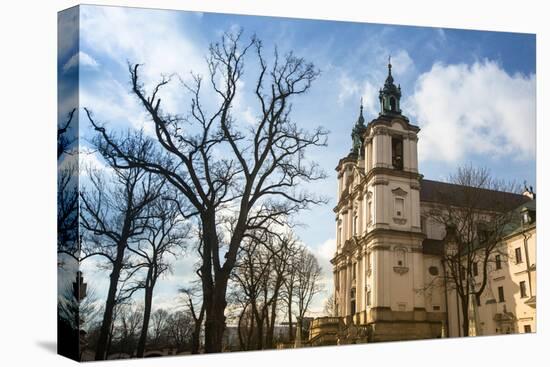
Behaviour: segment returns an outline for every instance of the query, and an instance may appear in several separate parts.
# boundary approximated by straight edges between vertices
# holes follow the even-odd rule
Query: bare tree
[[[144,306],[143,323],[136,353],[136,357],[143,357],[144,355],[151,314],[154,288],[159,278],[170,270],[170,264],[167,258],[170,255],[175,258],[183,249],[188,230],[184,223],[184,219],[179,215],[179,207],[174,199],[170,198],[170,193],[165,192],[147,207],[146,211],[148,220],[144,230],[144,234],[137,236],[127,244],[127,249],[134,259],[129,267],[130,269],[128,277],[133,279],[136,272],[143,269],[145,273],[144,279],[134,279],[124,291],[129,298],[136,290],[144,289]]]
[[[69,130],[74,118],[76,109],[73,109],[68,115],[66,121],[60,126],[58,126],[57,139],[58,178],[57,195],[57,217],[58,251],[61,252],[65,251],[73,253],[77,251],[78,245],[78,201],[79,195],[78,191],[77,164],[77,156],[70,156],[69,147],[73,144],[76,139],[73,133]],[[64,157],[69,162],[62,162]]]
[[[82,273],[78,270],[75,282],[67,284],[60,293],[58,299],[58,332],[65,338],[71,338],[76,343],[75,354],[71,356],[80,361],[82,357],[82,351],[88,344],[87,335],[96,321],[100,311],[97,301],[97,297],[93,288],[88,284],[83,282],[83,278]]]
[[[185,350],[190,340],[193,330],[191,317],[188,313],[181,311],[177,311],[170,314],[166,323],[167,327],[167,332],[171,345],[179,351]]]
[[[303,329],[303,320],[310,307],[312,301],[315,296],[323,290],[321,282],[320,284],[321,269],[315,256],[306,248],[302,247],[298,255],[292,271],[296,273],[296,282],[294,288],[297,307],[296,320],[297,318],[297,328]]]
[[[289,258],[294,255],[293,251],[295,242],[290,236],[277,236],[266,230],[261,237],[256,235],[246,239],[240,251],[235,270],[232,276],[237,288],[236,293],[243,296],[238,300],[242,308],[238,323],[241,345],[246,345],[246,349],[250,349],[253,334],[255,333],[255,349],[273,348],[274,329],[277,315],[280,292],[286,273]],[[254,320],[244,323],[247,312],[250,312]],[[246,338],[242,335],[246,328]]]
[[[78,130],[75,126],[75,108],[67,116],[66,120],[58,123],[57,139],[57,243],[59,272],[69,272],[77,276],[79,268],[79,262],[72,256],[64,256],[65,252],[72,254],[76,253],[78,249],[79,237],[78,219],[79,215],[78,200],[79,195],[78,188],[78,155],[71,154],[70,150],[77,138],[76,134]],[[58,352],[63,355],[76,360],[80,359],[79,328],[74,328],[74,323],[67,319],[67,313],[74,312],[69,309],[78,305],[72,295],[60,286],[58,290],[58,315],[57,319],[58,325]]]
[[[97,297],[94,290],[88,284],[86,288],[86,294],[79,295],[80,291],[75,292],[75,285],[71,287],[66,287],[63,292],[63,296],[58,303],[59,312],[62,318],[75,330],[85,330],[95,319],[99,310],[97,303]],[[81,277],[80,273],[77,279]]]
[[[131,239],[144,233],[149,223],[149,219],[146,208],[158,197],[159,189],[159,184],[152,175],[138,168],[123,170],[114,167],[112,180],[106,180],[103,174],[89,170],[90,186],[81,193],[81,223],[86,239],[78,258],[79,262],[91,256],[100,256],[107,260],[111,269],[109,286],[102,323],[95,356],[96,361],[105,359],[109,333],[111,326],[121,272],[127,261],[126,251],[128,244]]]
[[[288,342],[290,343],[294,339],[293,322],[293,307],[295,300],[294,296],[297,278],[297,274],[293,271],[299,258],[298,256],[294,256],[293,258],[289,259],[289,263],[288,265],[289,271],[287,275],[284,280],[281,295],[282,300],[286,306],[286,314],[288,318]]]
[[[77,139],[76,134],[69,133],[69,129],[73,121],[74,115],[75,117],[76,108],[75,108],[69,112],[67,116],[67,120],[61,125],[58,125],[57,136],[57,159],[59,160],[63,154],[66,154],[70,145],[74,143]]]
[[[67,253],[74,255],[78,250],[78,244],[79,240],[78,235],[78,202],[79,197],[77,176],[76,178],[75,174],[78,170],[73,166],[63,170],[59,170],[58,175],[57,208],[58,250],[59,254]]]
[[[521,203],[523,199],[518,195],[503,191],[508,190],[517,191],[519,186],[515,183],[507,184],[491,177],[489,170],[482,168],[477,168],[470,166],[459,167],[456,173],[449,177],[449,181],[454,184],[444,191],[436,193],[439,203],[446,203],[432,206],[428,213],[429,218],[446,229],[443,254],[444,274],[444,280],[452,290],[456,291],[460,302],[458,306],[462,315],[462,336],[468,336],[471,321],[470,312],[470,302],[474,299],[479,299],[486,288],[489,274],[494,268],[493,264],[497,261],[495,255],[501,255],[504,259],[507,254],[499,250],[499,246],[511,219],[511,210]]]
[[[245,310],[249,305],[251,314],[254,319],[248,326],[248,332],[250,336],[246,339],[250,340],[253,332],[255,332],[256,349],[263,349],[263,331],[266,314],[265,309],[265,299],[261,300],[262,294],[268,281],[271,256],[263,246],[261,241],[266,239],[265,237],[261,239],[253,238],[249,238],[245,241],[240,250],[239,256],[233,276],[240,288],[247,301],[245,305]],[[243,326],[241,322],[239,326]]]
[[[280,307],[281,294],[284,286],[285,279],[290,276],[292,259],[299,254],[299,249],[297,240],[290,234],[280,237],[272,237],[272,241],[268,241],[267,246],[268,251],[273,255],[271,265],[270,279],[265,291],[266,307],[270,307],[266,336],[266,346],[270,348],[274,348],[274,333],[277,314]],[[271,291],[271,297],[267,297],[268,291]]]
[[[314,65],[290,53],[282,57],[275,51],[271,67],[264,57],[262,43],[255,37],[243,45],[240,32],[236,34],[225,34],[219,43],[211,43],[207,57],[209,72],[208,84],[221,103],[209,114],[202,102],[203,78],[193,74],[193,83],[184,86],[191,95],[190,113],[184,117],[168,113],[161,108],[160,89],[171,81],[164,77],[149,93],[145,89],[139,77],[140,65],[134,65],[129,68],[133,92],[151,118],[155,133],[155,139],[142,139],[140,147],[133,144],[126,138],[109,133],[88,113],[88,117],[98,133],[97,146],[114,167],[125,169],[139,167],[149,172],[161,175],[192,205],[186,216],[196,215],[203,235],[200,271],[205,311],[205,352],[220,352],[225,324],[225,316],[227,285],[243,240],[248,232],[269,222],[287,220],[289,216],[323,200],[311,194],[297,189],[299,183],[317,180],[325,177],[316,164],[305,159],[304,152],[311,147],[326,145],[326,131],[318,128],[311,132],[300,129],[291,119],[291,103],[294,98],[307,92],[319,74]],[[258,121],[252,126],[237,122],[234,110],[238,86],[244,71],[244,62],[251,52],[258,65],[258,73],[253,92],[258,103]],[[232,212],[233,230],[226,237],[219,232],[223,210]]]
[[[165,336],[165,331],[168,317],[169,313],[164,309],[157,309],[152,313],[151,318],[150,333],[150,337],[151,344],[157,346],[161,344]]]
[[[188,313],[191,317],[193,321],[193,327],[191,335],[191,354],[198,354],[200,351],[200,337],[205,313],[205,309],[202,302],[197,300],[197,295],[199,292],[199,287],[192,287],[188,288],[183,288],[179,290],[185,296],[185,302]]]
[[[324,313],[328,316],[335,316],[335,302],[334,295],[332,292],[326,300],[325,299],[324,309]]]
[[[140,333],[140,327],[143,321],[143,311],[142,306],[137,307],[131,302],[125,302],[118,306],[116,322],[114,325],[113,337],[116,341],[115,350],[122,353],[126,353],[133,356],[136,349],[138,340]]]

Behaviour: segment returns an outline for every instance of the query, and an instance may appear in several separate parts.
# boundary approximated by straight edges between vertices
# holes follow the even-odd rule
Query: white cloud
[[[378,95],[379,91],[377,87],[368,81],[364,83],[363,88],[361,94],[365,113],[375,115],[379,110],[379,104]]]
[[[359,92],[359,85],[357,81],[349,77],[348,73],[343,73],[338,80],[339,88],[338,100],[338,104],[341,105],[345,104],[349,98],[355,95]]]
[[[192,84],[191,71],[204,77],[201,96],[203,107],[208,115],[218,97],[209,87],[208,70],[204,57],[208,51],[208,40],[203,40],[178,12],[158,10],[86,6],[82,8],[81,35],[83,49],[105,64],[112,61],[124,70],[122,74],[113,75],[114,68],[103,70],[95,75],[93,80],[81,84],[80,104],[92,109],[98,120],[103,122],[129,125],[135,128],[144,128],[147,133],[152,133],[152,127],[144,110],[130,90],[129,77],[126,71],[128,62],[142,64],[140,75],[146,91],[150,92],[163,75],[173,75],[172,81],[160,90],[159,95],[162,101],[162,108],[166,112],[183,116],[188,114],[189,94],[180,81]],[[248,104],[245,94],[245,83],[242,79],[237,86],[238,91],[233,107],[235,117],[247,124],[253,124],[257,121],[255,109]]]
[[[376,113],[378,109],[378,90],[372,82],[368,80],[360,81],[352,79],[345,73],[343,73],[338,80],[338,82],[340,89],[338,96],[338,104],[342,106],[350,101],[353,97],[357,98],[356,104],[359,105],[361,96],[363,100],[364,111],[367,113]]]
[[[412,59],[409,55],[407,51],[403,50],[399,50],[395,55],[391,55],[392,72],[395,76],[399,77],[406,74],[414,68],[414,63]]]
[[[318,316],[323,313],[324,305],[327,298],[333,291],[333,280],[332,265],[330,261],[334,256],[336,249],[336,243],[335,238],[330,238],[315,246],[309,247],[312,252],[317,258],[322,269],[322,273],[320,282],[323,286],[324,290],[314,298],[310,308],[310,315]]]
[[[136,97],[130,93],[129,87],[122,84],[116,80],[99,79],[94,86],[85,84],[82,87],[79,98],[80,105],[91,109],[96,122],[109,124],[109,126],[118,125],[129,125],[136,130],[143,129],[146,133],[153,134],[153,127],[148,123],[148,117],[145,110],[140,106]],[[82,114],[81,127],[85,128],[89,128],[90,124],[84,112]],[[96,92],[100,90],[101,94]]]
[[[463,159],[470,154],[476,154],[497,157],[509,156],[520,159],[535,157],[535,91],[535,75],[508,74],[495,62],[486,60],[472,64],[444,65],[437,62],[429,72],[423,74],[418,78],[414,93],[406,103],[422,128],[420,133],[419,156],[420,160],[444,161],[453,162]]]
[[[336,242],[334,238],[330,238],[325,241],[315,248],[315,254],[322,260],[326,262],[329,262],[334,256],[336,249]]]
[[[256,124],[258,122],[258,118],[257,118],[253,108],[248,101],[252,99],[247,95],[246,82],[243,80],[238,80],[236,84],[236,92],[235,96],[233,100],[232,108],[236,117],[241,120],[247,124],[252,125]],[[220,78],[220,84],[223,84],[223,80]],[[217,96],[218,97],[221,103],[221,97]]]
[[[159,81],[162,75],[177,74],[185,80],[189,80],[190,71],[201,74],[206,75],[206,66],[203,59],[207,46],[199,47],[191,41],[190,35],[182,31],[185,25],[181,18],[177,17],[177,12],[172,11],[115,7],[106,7],[86,6],[82,8],[81,23],[81,36],[84,45],[94,52],[106,56],[126,69],[127,62],[144,64],[141,71],[142,80],[146,88],[150,88]],[[162,103],[168,111],[175,112],[182,106],[182,86],[175,80],[162,89]]]
[[[66,72],[73,68],[78,66],[83,67],[98,68],[99,64],[96,60],[85,52],[80,51],[73,55],[63,66],[63,72]]]
[[[363,99],[364,110],[367,115],[377,115],[379,111],[379,103],[378,96],[379,88],[383,86],[384,81],[387,75],[387,70],[388,56],[391,54],[389,50],[373,43],[372,47],[377,50],[377,53],[364,59],[369,60],[362,63],[362,71],[368,71],[365,78],[351,77],[349,70],[343,70],[337,80],[339,89],[338,98],[338,104],[342,106],[350,101],[351,98],[357,98],[357,105],[361,96]],[[406,50],[402,49],[391,55],[392,69],[392,73],[395,77],[403,79],[409,76],[414,72],[415,66],[413,61]],[[357,70],[355,73],[361,75],[366,73]]]

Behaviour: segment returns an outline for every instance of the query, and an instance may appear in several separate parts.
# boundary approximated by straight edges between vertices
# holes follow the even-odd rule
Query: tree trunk
[[[191,354],[199,354],[200,350],[200,334],[204,316],[204,307],[201,306],[201,309],[198,317],[193,316],[195,322],[194,327],[192,334],[191,347]]]
[[[465,296],[461,298],[462,308],[462,330],[464,338],[469,336],[469,307],[468,309],[469,304],[468,299],[468,295],[465,295]]]
[[[255,318],[257,326],[257,330],[256,349],[258,350],[262,350],[263,348],[263,337],[264,337],[263,333],[264,319],[263,317],[258,310],[255,300],[252,304],[253,317]],[[262,309],[262,315],[263,313],[263,307]]]
[[[223,334],[225,329],[225,321],[226,293],[228,277],[224,274],[223,274],[216,278],[216,281],[213,286],[210,293],[206,292],[203,295],[206,312],[205,327],[205,353],[218,353],[222,351]]]
[[[266,347],[269,348],[274,348],[274,331],[276,315],[276,306],[277,304],[276,299],[272,301],[271,308],[271,314],[269,319],[268,328],[266,332]]]
[[[200,346],[200,332],[201,324],[199,323],[198,325],[196,324],[193,331],[192,335],[191,348],[191,354],[199,354]]]
[[[300,315],[298,318],[297,316],[296,330],[297,328],[297,342],[299,346],[302,346],[302,341],[303,337],[302,336],[302,331],[303,319]],[[299,329],[299,333],[298,331]]]
[[[112,343],[113,332],[112,327],[109,333],[106,350],[105,354],[108,356],[110,354]]]
[[[143,358],[147,339],[148,329],[150,318],[152,306],[152,298],[153,294],[154,284],[151,278],[151,274],[147,274],[149,279],[145,282],[149,285],[145,289],[144,310],[142,327],[140,337],[138,343],[137,350],[136,354],[138,358]],[[151,267],[148,273],[151,273],[152,269]]]
[[[293,339],[292,322],[292,298],[289,294],[288,307],[288,322],[289,326],[288,331],[289,343],[291,343]]]
[[[240,349],[241,351],[246,350],[245,347],[245,342],[243,336],[242,332],[243,334],[242,326],[243,318],[245,314],[247,307],[247,305],[245,305],[239,316],[237,329],[240,347]]]
[[[110,331],[113,319],[113,311],[116,304],[116,300],[117,288],[121,272],[124,252],[125,246],[125,242],[118,244],[117,256],[113,265],[113,269],[110,276],[110,281],[108,293],[105,306],[105,309],[99,335],[95,356],[95,360],[104,360],[106,357],[106,352],[108,341],[109,331]]]
[[[250,319],[249,317],[250,323],[247,333],[246,350],[250,350],[252,349],[253,341],[253,337],[255,329],[255,320],[254,315],[251,314]]]

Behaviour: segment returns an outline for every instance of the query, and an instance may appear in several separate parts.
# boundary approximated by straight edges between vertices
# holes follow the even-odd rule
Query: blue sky
[[[495,177],[535,184],[535,35],[524,34],[295,19],[110,7],[82,6],[80,16],[80,43],[60,34],[60,56],[58,64],[61,99],[73,93],[76,75],[80,77],[79,106],[92,108],[96,117],[116,130],[151,126],[143,112],[129,92],[127,61],[144,63],[143,75],[146,86],[158,80],[161,74],[178,73],[185,81],[191,71],[206,74],[204,59],[209,42],[216,41],[224,31],[243,28],[245,38],[255,34],[263,41],[267,56],[277,46],[280,53],[292,51],[312,62],[322,71],[310,92],[294,102],[293,119],[304,128],[324,127],[330,131],[327,148],[310,151],[307,158],[318,161],[330,176],[324,181],[309,188],[332,198],[329,204],[302,214],[299,219],[303,224],[297,231],[301,239],[320,257],[330,287],[330,265],[328,261],[334,251],[334,217],[332,211],[336,189],[335,167],[339,159],[349,152],[351,129],[358,115],[360,97],[364,98],[365,118],[369,121],[378,114],[377,94],[387,74],[387,57],[391,54],[395,80],[402,85],[402,112],[421,128],[419,144],[419,170],[428,179],[443,180],[460,165],[467,163],[490,168]],[[156,292],[158,304],[172,301],[177,289],[192,277],[189,266],[193,260],[189,256],[175,264],[174,274],[160,282]],[[253,123],[257,107],[250,96],[250,86],[254,79],[254,63],[249,59],[235,108],[237,118],[243,123]],[[176,82],[163,92],[163,102],[169,111],[184,113],[189,100]],[[91,131],[83,119],[80,126],[84,144]],[[60,103],[59,118],[66,114],[73,102]],[[86,157],[95,164],[101,163],[93,157]]]

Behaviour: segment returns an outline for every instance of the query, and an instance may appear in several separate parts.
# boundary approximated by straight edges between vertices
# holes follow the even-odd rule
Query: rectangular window
[[[466,269],[465,267],[461,265],[460,270],[460,276],[462,280],[465,280],[466,278]]]
[[[440,306],[438,306],[434,305],[433,307],[433,311],[440,311]]]
[[[531,330],[531,325],[524,325],[524,331],[525,333],[529,333],[533,332]]]
[[[478,307],[481,306],[481,299],[479,294],[475,294],[475,298],[476,304]]]
[[[496,268],[497,270],[502,268],[501,257],[500,255],[496,255],[495,258],[495,262]]]
[[[522,263],[522,255],[521,248],[519,247],[515,249],[515,252],[516,264]]]
[[[354,263],[352,266],[352,279],[356,279],[356,275],[357,263]]]
[[[398,217],[402,217],[404,214],[404,199],[402,198],[396,198],[395,201],[395,216]]]
[[[473,276],[478,276],[478,262],[473,262],[472,265]]]
[[[520,281],[519,285],[520,287],[520,294],[521,298],[523,298],[527,297],[526,286],[526,285],[525,281]]]
[[[499,286],[498,289],[498,294],[499,302],[501,303],[505,301],[504,298],[504,288],[501,286]]]

